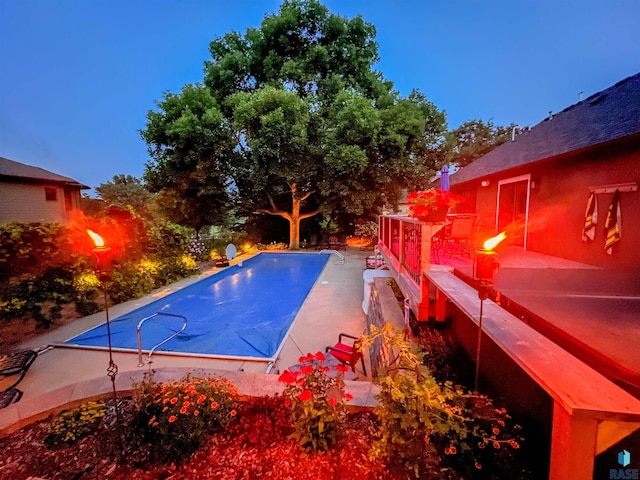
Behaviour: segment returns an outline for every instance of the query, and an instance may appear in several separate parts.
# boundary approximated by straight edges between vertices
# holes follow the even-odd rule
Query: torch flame
[[[485,250],[492,250],[507,237],[505,232],[501,232],[500,234],[487,240],[483,243],[483,246]]]
[[[86,230],[88,234],[92,239],[95,244],[96,247],[104,247],[104,241],[101,236],[89,229]]]

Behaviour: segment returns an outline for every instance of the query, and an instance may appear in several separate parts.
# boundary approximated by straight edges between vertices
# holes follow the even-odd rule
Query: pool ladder
[[[187,325],[187,318],[182,315],[173,314],[161,312],[158,312],[144,318],[138,323],[137,328],[138,361],[138,367],[144,366],[145,364],[142,360],[142,351],[141,328],[146,321],[159,316],[166,316],[183,319],[183,324],[180,329],[153,347],[149,352],[147,362],[151,361],[151,357],[157,348],[178,335],[184,331]]]
[[[335,264],[345,264],[345,256],[337,251],[338,250],[328,249],[324,249],[319,252],[321,254],[336,254],[339,258],[339,260],[336,260]]]

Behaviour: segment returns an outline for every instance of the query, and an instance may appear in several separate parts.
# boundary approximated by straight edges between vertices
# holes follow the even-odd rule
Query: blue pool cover
[[[175,352],[226,357],[245,357],[270,360],[277,352],[304,301],[323,269],[330,255],[324,254],[297,254],[293,253],[273,254],[262,253],[243,262],[242,266],[235,265],[111,321],[112,348],[137,350],[136,328],[141,319],[160,312],[186,316],[188,324],[183,332],[160,347],[157,352]],[[148,320],[142,326],[142,349],[147,351],[181,328],[183,321],[179,318],[161,315]],[[65,342],[69,346],[106,347],[108,343],[106,324],[102,324]]]

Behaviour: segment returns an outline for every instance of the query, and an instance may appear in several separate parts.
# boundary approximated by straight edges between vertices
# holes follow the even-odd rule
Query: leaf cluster
[[[83,437],[93,432],[106,413],[106,405],[102,402],[89,401],[73,409],[66,410],[55,416],[50,422],[45,440],[45,444],[50,448],[54,448],[64,444],[72,444]]]
[[[376,441],[372,448],[373,458],[385,458],[399,463],[417,478],[425,478],[432,474],[438,460],[459,472],[479,478],[485,473],[495,474],[499,468],[511,469],[510,461],[513,451],[519,448],[521,439],[518,434],[519,427],[506,428],[509,417],[505,409],[496,409],[489,398],[467,392],[450,382],[438,383],[425,365],[424,354],[404,338],[404,332],[386,323],[381,329],[371,325],[371,334],[363,338],[363,347],[369,346],[378,338],[383,338],[383,344],[392,360],[387,368],[377,381],[380,386],[380,392],[377,397],[379,404],[375,411],[380,423]]]
[[[136,386],[135,401],[138,409],[136,423],[138,431],[144,438],[153,443],[160,460],[182,463],[216,431],[226,426],[237,416],[238,393],[234,384],[226,379],[192,377],[188,375],[179,380],[159,384],[154,382],[152,374],[146,376],[142,383]]]
[[[299,358],[300,368],[296,370],[286,370],[278,379],[287,385],[283,393],[285,406],[289,408],[291,425],[294,429],[290,437],[296,439],[303,448],[308,451],[325,451],[335,445],[340,437],[344,424],[346,412],[346,401],[353,397],[344,391],[343,373],[348,368],[341,364],[335,365],[334,370],[330,375],[332,368],[325,365],[326,359],[322,352],[318,352],[314,355],[310,354]]]

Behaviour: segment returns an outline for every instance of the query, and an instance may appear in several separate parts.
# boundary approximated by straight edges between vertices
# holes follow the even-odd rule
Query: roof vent
[[[549,113],[548,120],[552,120],[553,119],[553,115],[552,111],[549,111]]]
[[[590,106],[593,106],[598,104],[602,102],[607,96],[606,92],[596,96],[590,101]]]
[[[582,97],[583,93],[581,90],[578,94],[578,102],[581,102],[582,101]]]

